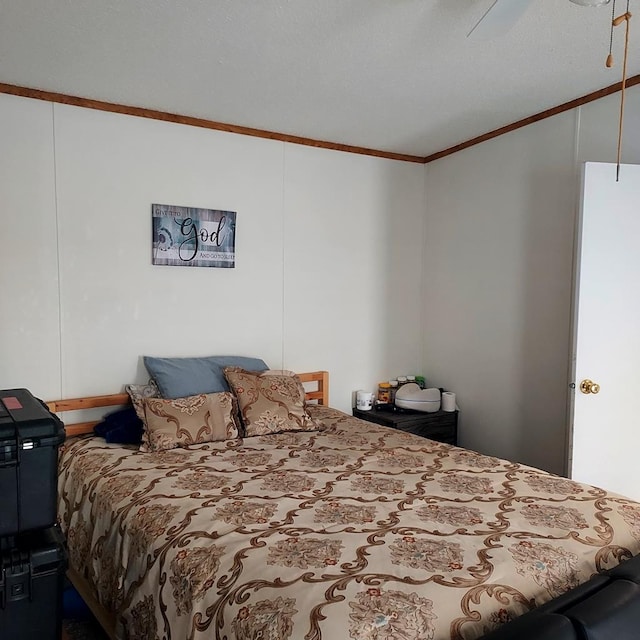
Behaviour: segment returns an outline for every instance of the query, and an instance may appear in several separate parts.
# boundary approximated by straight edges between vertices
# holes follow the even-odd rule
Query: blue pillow
[[[258,372],[268,370],[266,363],[262,359],[238,356],[220,356],[185,358],[163,358],[144,356],[144,363],[149,373],[156,383],[164,399],[171,399],[185,397],[205,393],[216,393],[230,390],[223,373],[225,367],[236,366],[251,371]]]

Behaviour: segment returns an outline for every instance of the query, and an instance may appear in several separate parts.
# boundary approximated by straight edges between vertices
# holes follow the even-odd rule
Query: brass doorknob
[[[600,385],[588,379],[584,379],[580,384],[580,391],[584,394],[598,394],[600,390]]]

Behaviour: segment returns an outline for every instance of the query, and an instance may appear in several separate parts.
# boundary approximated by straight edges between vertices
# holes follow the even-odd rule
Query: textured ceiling
[[[489,0],[0,0],[0,82],[164,111],[333,142],[424,156],[618,81],[620,77],[621,53],[614,71],[603,67],[608,48],[610,8],[583,8],[565,0],[537,0],[514,28],[489,42],[466,39],[466,34],[493,2]],[[638,46],[633,41],[629,75],[640,73]],[[622,27],[616,37],[619,48],[623,36]]]

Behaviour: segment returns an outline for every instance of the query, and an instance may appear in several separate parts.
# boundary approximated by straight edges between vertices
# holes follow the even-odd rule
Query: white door
[[[575,360],[573,403],[573,426],[570,442],[569,470],[571,478],[640,500],[640,165],[622,165],[618,183],[615,164],[589,163],[584,166],[581,215],[581,233],[578,240],[578,267],[576,275]],[[600,386],[584,394],[579,387],[587,379]]]

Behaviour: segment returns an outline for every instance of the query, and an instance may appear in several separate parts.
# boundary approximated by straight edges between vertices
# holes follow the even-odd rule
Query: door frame
[[[571,292],[570,333],[568,377],[567,382],[567,396],[565,453],[564,474],[570,479],[573,460],[573,444],[575,409],[576,379],[577,351],[577,333],[579,306],[579,286],[581,271],[581,262],[584,212],[584,199],[585,177],[587,164],[593,164],[588,162],[582,162],[576,168],[576,182],[577,186],[574,210],[574,236],[572,252],[573,258]]]

